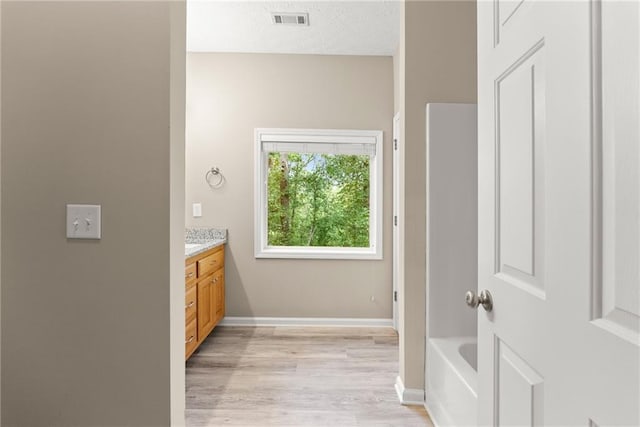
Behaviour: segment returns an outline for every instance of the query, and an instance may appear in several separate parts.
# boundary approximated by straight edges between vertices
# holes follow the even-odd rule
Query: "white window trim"
[[[382,260],[383,188],[383,132],[374,130],[345,130],[289,129],[257,128],[255,132],[255,150],[254,154],[255,166],[254,200],[255,204],[254,215],[254,250],[256,258],[338,259]],[[375,154],[370,163],[370,219],[369,224],[370,248],[348,248],[326,247],[268,246],[267,241],[267,156],[262,149],[262,142],[291,141],[299,142],[336,144],[347,143],[360,143],[375,144]]]

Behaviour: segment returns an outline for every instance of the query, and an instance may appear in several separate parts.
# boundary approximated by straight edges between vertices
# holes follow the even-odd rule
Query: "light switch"
[[[67,218],[66,222],[67,228],[67,238],[74,239],[101,239],[101,205],[83,205],[67,204]]]
[[[201,203],[193,203],[193,217],[202,217],[202,207]]]

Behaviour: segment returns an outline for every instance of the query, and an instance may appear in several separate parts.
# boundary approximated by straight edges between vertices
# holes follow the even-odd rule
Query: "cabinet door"
[[[220,300],[220,321],[225,315],[225,306],[226,308],[225,299],[226,290],[225,281],[225,274],[224,269],[225,268],[221,269],[221,275],[220,294],[221,296],[219,302]]]
[[[220,269],[214,274],[215,302],[215,321],[216,325],[224,316],[225,304],[225,296],[224,269]]]
[[[202,341],[213,328],[215,323],[214,312],[214,296],[213,277],[211,276],[198,282],[197,299],[197,304],[198,308],[197,312],[198,328],[198,340]]]

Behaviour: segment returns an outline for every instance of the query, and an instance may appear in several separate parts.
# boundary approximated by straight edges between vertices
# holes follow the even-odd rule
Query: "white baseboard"
[[[313,326],[336,327],[392,327],[393,323],[393,319],[361,318],[318,318],[276,317],[224,317],[220,323],[221,326]]]
[[[398,397],[402,405],[424,405],[424,390],[416,389],[407,389],[404,385],[402,379],[398,376],[396,379],[395,387]]]

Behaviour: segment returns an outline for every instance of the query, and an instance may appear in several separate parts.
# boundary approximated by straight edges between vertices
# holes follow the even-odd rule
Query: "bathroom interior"
[[[366,337],[374,353],[343,352],[325,365],[338,369],[350,355],[362,381],[379,373],[356,362],[379,363],[380,346],[389,351],[378,390],[354,386],[345,375],[339,403],[363,403],[363,421],[315,425],[370,425],[390,407],[429,412],[436,425],[639,425],[640,313],[638,270],[639,190],[640,6],[639,2],[419,1],[192,1],[0,2],[2,191],[1,252],[2,372],[1,421],[5,425],[182,425],[192,409],[206,416],[216,407],[203,408],[185,366],[185,350],[194,350],[186,366],[201,373],[237,368],[231,381],[199,383],[257,422],[282,419],[282,408],[258,412],[246,395],[273,405],[280,403],[237,362],[252,348],[232,349],[214,341],[224,330],[251,337],[251,328],[293,329],[322,355],[327,353],[307,332],[318,326],[336,328],[359,330],[384,330],[387,335]],[[257,128],[371,130],[382,132],[381,259],[280,259],[255,256]],[[289,396],[333,414],[336,388],[313,366],[301,371],[289,360],[276,378]],[[231,41],[266,43],[263,50],[210,46],[183,48],[199,18],[203,28],[201,43],[225,40],[210,31],[223,30]],[[215,245],[185,264],[185,227],[222,229],[204,236]],[[309,12],[309,25],[277,27],[272,13]],[[310,395],[308,377],[327,392],[320,397]],[[192,299],[197,281],[203,282],[203,304]],[[271,368],[274,351],[262,353],[262,368]],[[230,385],[244,388],[244,396],[224,394]],[[192,9],[195,4],[223,8],[213,13]],[[213,426],[235,421],[222,414]],[[323,21],[330,30],[317,35]]]
[[[195,325],[187,335],[187,356],[191,356],[217,325],[257,324],[275,319],[340,318],[390,319],[397,313],[391,295],[397,290],[392,269],[393,233],[390,221],[384,221],[384,257],[381,261],[283,260],[260,260],[254,254],[253,212],[254,136],[255,128],[380,129],[384,135],[384,218],[392,217],[395,188],[392,142],[394,114],[400,112],[398,55],[399,25],[391,25],[392,30],[379,36],[380,46],[368,46],[370,54],[349,54],[343,31],[333,40],[326,32],[324,44],[343,54],[317,54],[286,43],[280,52],[273,40],[253,50],[223,39],[212,42],[213,35],[202,31],[204,19],[212,19],[213,11],[193,8],[188,15],[186,176],[186,224],[189,231],[186,252],[192,268],[221,247],[225,257],[222,266],[223,290],[218,293],[224,305],[214,317],[214,325],[196,340]],[[427,105],[424,111],[427,128],[425,144],[427,163],[421,166],[426,172],[427,237],[425,343],[424,398],[413,404],[424,404],[435,425],[472,425],[475,419],[476,373],[476,312],[464,304],[464,292],[475,288],[477,257],[477,187],[476,105],[444,101]],[[318,25],[321,7],[281,4],[261,6],[241,2],[234,4],[217,3],[215,23],[235,22],[241,12],[255,19],[256,12],[269,18],[269,12],[306,11],[311,26]],[[369,19],[399,20],[391,3],[362,2],[358,7],[334,4],[332,17],[371,9]],[[217,35],[241,34],[247,43],[266,38],[262,29],[235,28],[231,23]],[[290,37],[300,37],[308,28],[283,27]],[[313,291],[315,299],[312,303],[304,295],[315,286],[323,288],[323,292]],[[370,283],[373,288],[365,289],[356,283]],[[343,296],[342,302],[334,301],[337,291]],[[322,274],[308,275],[320,266]]]

